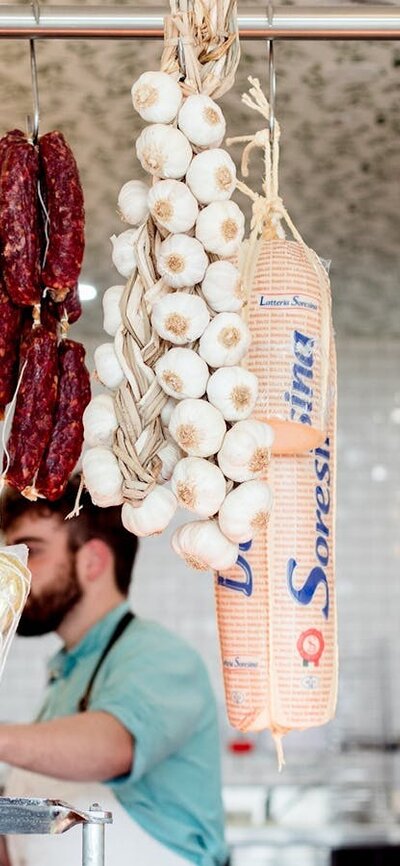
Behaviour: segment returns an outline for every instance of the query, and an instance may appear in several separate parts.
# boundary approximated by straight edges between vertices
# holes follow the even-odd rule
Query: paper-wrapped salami
[[[328,391],[330,318],[330,302],[329,279],[316,254],[302,243],[281,239],[265,240],[260,238],[251,253],[251,281],[249,285],[248,311],[248,323],[252,337],[246,366],[259,377],[258,417],[272,426],[275,432],[273,454],[301,454],[323,442],[326,436]],[[246,246],[242,254],[246,257]]]
[[[253,200],[252,232],[241,254],[241,272],[248,298],[247,318],[252,341],[243,365],[258,377],[259,389],[252,417],[275,428],[273,456],[263,475],[272,493],[273,505],[268,522],[258,526],[256,518],[234,567],[216,574],[216,603],[228,716],[232,725],[242,731],[270,730],[277,746],[280,766],[283,762],[282,735],[326,723],[333,715],[336,703],[337,675],[336,613],[334,575],[336,452],[336,359],[331,312],[329,277],[317,255],[304,243],[278,194],[279,125],[272,136],[269,129],[238,139],[247,142],[242,159],[242,173],[247,176],[249,155],[253,147],[264,147],[265,173],[262,197],[240,182],[237,186]],[[250,79],[252,87],[242,100],[269,120],[269,106],[256,79]],[[294,240],[286,240],[283,223],[289,228]]]
[[[329,389],[330,415],[328,434],[324,443],[306,455],[291,457],[273,457],[266,477],[273,491],[274,503],[267,531],[243,546],[235,568],[216,576],[216,602],[228,715],[232,725],[242,731],[270,730],[279,746],[282,735],[292,730],[301,730],[326,723],[333,715],[336,701],[337,673],[336,616],[334,573],[335,554],[336,414],[336,363],[333,339],[331,344]]]

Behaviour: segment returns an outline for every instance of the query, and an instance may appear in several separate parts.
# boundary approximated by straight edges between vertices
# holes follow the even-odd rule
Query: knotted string
[[[329,367],[329,343],[331,299],[327,274],[315,252],[308,247],[292,220],[279,194],[279,144],[281,131],[279,124],[275,119],[273,142],[271,144],[269,127],[258,131],[253,135],[243,136],[227,139],[228,146],[234,143],[246,143],[242,156],[241,167],[242,175],[248,178],[250,157],[256,148],[262,148],[264,155],[264,176],[262,184],[263,195],[255,192],[246,184],[238,180],[236,184],[237,189],[252,200],[252,213],[250,237],[243,250],[240,263],[243,282],[249,290],[253,282],[257,264],[260,238],[264,241],[286,238],[282,223],[286,223],[294,239],[302,246],[309,262],[316,274],[321,288],[321,334],[320,347],[322,358],[322,394],[326,391]],[[249,92],[242,95],[242,100],[246,106],[259,113],[269,122],[270,106],[262,90],[258,79],[249,76],[250,87]]]
[[[253,201],[251,228],[251,233],[255,235],[255,240],[262,235],[264,239],[284,238],[285,234],[281,226],[281,220],[284,218],[297,241],[303,242],[296,228],[292,222],[279,194],[279,151],[280,129],[279,123],[275,121],[273,144],[270,143],[269,127],[258,131],[254,135],[241,136],[227,139],[227,145],[247,142],[242,154],[241,169],[243,177],[248,177],[250,159],[254,149],[262,148],[264,156],[264,176],[262,184],[263,195],[258,194],[241,181],[237,181],[237,188]],[[251,87],[248,94],[242,94],[242,100],[245,105],[261,114],[269,122],[270,107],[257,79],[249,77]]]
[[[66,515],[65,520],[69,520],[79,516],[80,512],[83,508],[83,506],[81,503],[81,498],[83,493],[84,487],[84,480],[83,473],[81,473],[79,486],[77,491],[73,508],[70,512]]]

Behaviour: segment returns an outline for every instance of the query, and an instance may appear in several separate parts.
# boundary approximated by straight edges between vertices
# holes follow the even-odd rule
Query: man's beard
[[[82,597],[82,591],[79,585],[73,554],[67,564],[60,569],[54,580],[54,587],[45,589],[38,596],[29,595],[18,625],[17,632],[20,636],[29,637],[44,635],[57,630],[65,617]]]

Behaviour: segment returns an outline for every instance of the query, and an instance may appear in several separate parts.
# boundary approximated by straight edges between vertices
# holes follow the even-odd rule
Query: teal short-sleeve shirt
[[[135,740],[134,761],[131,773],[106,782],[129,815],[157,840],[198,866],[219,866],[225,862],[228,854],[224,841],[220,770],[219,741],[215,700],[204,664],[194,649],[181,639],[158,624],[136,617],[128,626],[103,663],[94,683],[89,710],[106,711],[116,717],[131,733]],[[125,602],[113,610],[93,627],[78,645],[69,651],[61,649],[50,663],[50,684],[39,719],[46,720],[75,713],[97,662],[117,624],[129,607]]]

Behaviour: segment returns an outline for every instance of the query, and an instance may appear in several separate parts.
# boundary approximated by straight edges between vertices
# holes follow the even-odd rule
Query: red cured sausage
[[[50,298],[48,301],[48,308],[50,313],[59,321],[66,319],[70,325],[76,322],[80,317],[82,313],[82,308],[79,296],[78,284],[76,284],[68,293],[64,301],[56,303]]]
[[[27,139],[24,134],[21,130],[15,129],[5,134],[0,140],[0,166],[4,158],[7,149],[10,144],[16,141],[23,141]]]
[[[66,339],[61,341],[59,348],[59,384],[57,406],[54,426],[49,445],[41,463],[35,486],[37,493],[52,501],[58,499],[65,489],[69,476],[76,464],[81,452],[83,441],[83,430],[82,415],[90,399],[90,376],[84,362],[85,350],[82,344]]]
[[[81,268],[84,249],[84,209],[83,194],[78,171],[74,156],[63,135],[58,130],[42,136],[39,141],[39,145],[43,191],[49,216],[49,245],[42,273],[43,286],[49,288],[55,301],[62,301],[77,282]]]
[[[25,308],[22,313],[21,322],[21,329],[19,349],[19,370],[21,370],[30,344],[34,327],[37,327],[38,322],[34,320],[31,309]],[[58,322],[53,315],[51,315],[45,303],[43,301],[40,308],[40,323],[45,330],[58,335]]]
[[[38,150],[25,139],[16,136],[5,148],[0,174],[0,237],[3,277],[7,291],[15,304],[31,306],[40,302],[40,229],[37,189],[39,170]]]
[[[18,351],[21,328],[21,310],[13,304],[1,281],[0,282],[0,419],[4,418],[4,408],[11,400],[15,390],[17,380],[18,368]]]
[[[58,330],[59,320],[55,315],[49,304],[42,300],[40,311],[40,323],[44,326],[46,330],[58,334]]]
[[[21,379],[11,431],[7,446],[9,457],[9,464],[5,477],[8,482],[27,495],[27,489],[32,487],[44,452],[51,437],[55,407],[57,397],[58,371],[57,336],[41,326],[32,329],[28,338],[25,357],[26,366]]]
[[[21,371],[23,364],[26,360],[27,352],[31,342],[33,326],[34,322],[31,309],[24,309],[21,318],[21,329],[19,349],[19,371]]]

